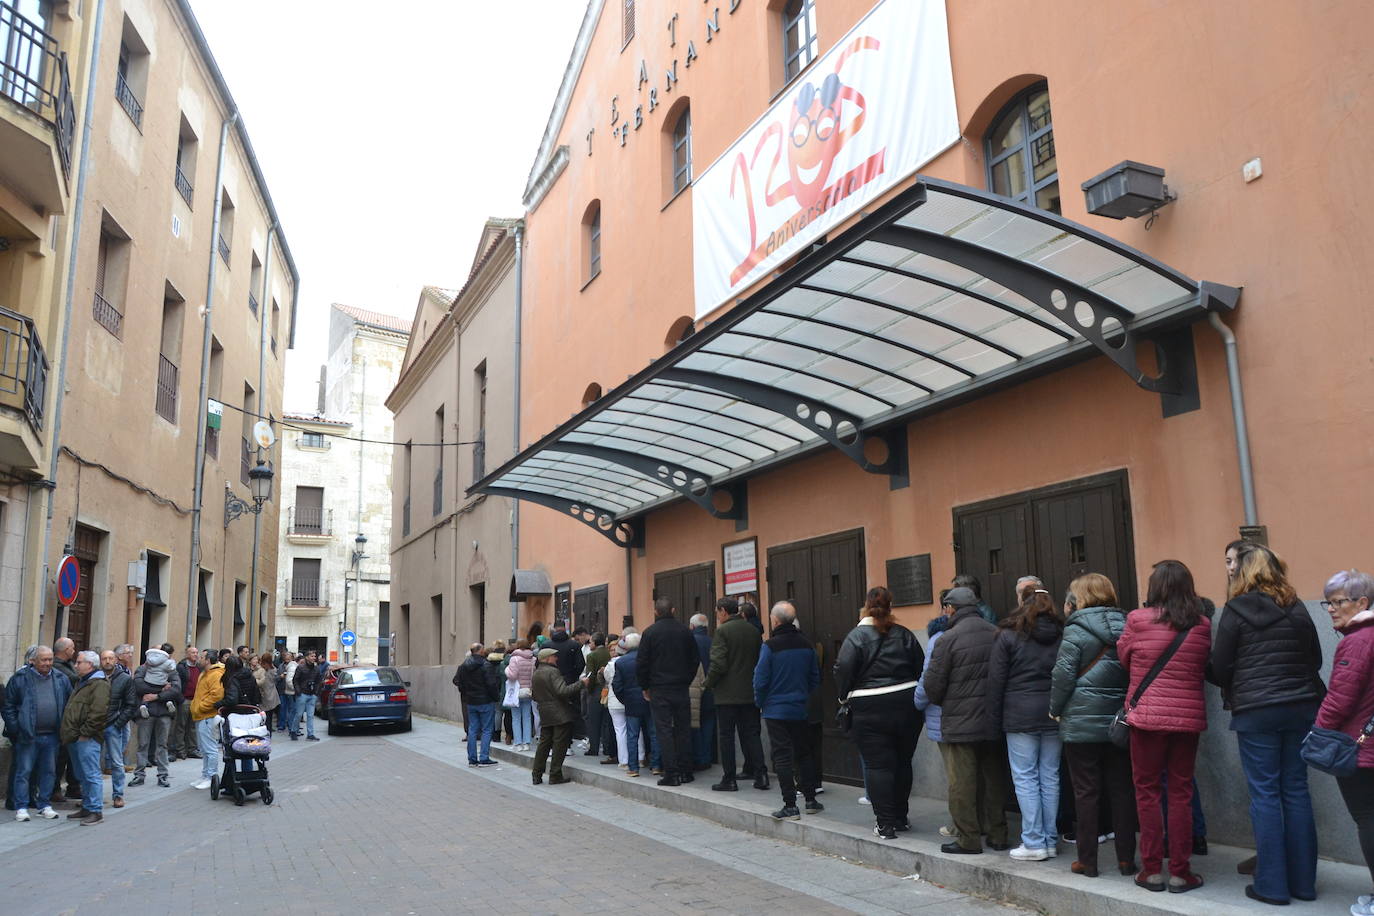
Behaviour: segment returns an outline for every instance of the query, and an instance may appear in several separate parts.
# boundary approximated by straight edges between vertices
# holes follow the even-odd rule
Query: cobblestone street
[[[626,800],[582,785],[532,787],[526,770],[510,766],[474,772],[454,744],[458,729],[417,718],[409,735],[359,735],[285,746],[270,767],[276,803],[266,808],[254,797],[242,808],[188,788],[196,761],[176,764],[173,791],[144,787],[128,790],[129,808],[107,811],[104,825],[81,829],[68,820],[0,823],[0,850],[8,849],[0,870],[6,915],[62,913],[167,913],[248,907],[309,912],[452,913],[518,909],[530,913],[588,912],[745,913],[925,912],[951,914],[1019,912],[950,891]]]

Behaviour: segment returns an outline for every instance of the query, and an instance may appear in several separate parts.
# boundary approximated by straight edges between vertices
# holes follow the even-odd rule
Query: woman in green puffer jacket
[[[1128,750],[1118,748],[1108,740],[1108,725],[1125,704],[1129,676],[1117,658],[1116,645],[1127,622],[1110,579],[1092,572],[1074,579],[1069,587],[1064,610],[1067,619],[1060,648],[1052,674],[1050,716],[1058,720],[1075,801],[1077,846],[1077,859],[1071,866],[1073,873],[1095,878],[1098,874],[1099,799],[1105,791],[1110,801],[1119,871],[1127,875],[1135,874],[1136,822],[1135,798]]]

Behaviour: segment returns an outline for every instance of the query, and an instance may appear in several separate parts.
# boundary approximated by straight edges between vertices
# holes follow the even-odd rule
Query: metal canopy
[[[1208,311],[1234,309],[1240,290],[1193,280],[1139,252],[1059,216],[963,186],[923,179],[837,238],[812,248],[768,285],[476,483],[470,490],[531,500],[567,513],[623,546],[643,545],[642,515],[665,502],[687,498],[719,518],[740,518],[744,508],[743,483],[752,473],[829,445],[866,470],[902,478],[906,473],[905,436],[890,432],[912,417],[1096,352],[1108,357],[1146,391],[1178,395],[1191,370],[1160,347],[1159,371],[1151,376],[1137,361],[1137,343]]]

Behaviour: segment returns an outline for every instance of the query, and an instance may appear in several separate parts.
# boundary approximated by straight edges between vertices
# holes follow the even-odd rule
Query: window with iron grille
[[[674,127],[672,137],[672,156],[673,194],[679,193],[692,182],[691,161],[691,136],[690,107],[684,109]]]
[[[989,188],[995,193],[1058,214],[1060,210],[1060,194],[1049,96],[1046,84],[1041,83],[1021,93],[1007,105],[994,121],[986,136],[985,144]]]
[[[115,293],[118,283],[114,275],[126,273],[121,263],[115,263],[113,271],[111,261],[120,262],[127,253],[120,241],[103,227],[99,236],[96,264],[95,287],[93,297],[93,316],[97,322],[117,338],[122,337],[123,316],[118,303],[122,303],[122,297]]]
[[[188,206],[192,206],[194,189],[192,179],[195,174],[196,158],[198,147],[198,141],[186,118],[182,116],[179,130],[174,175],[174,185]]]
[[[179,389],[179,358],[181,349],[185,301],[166,293],[163,306],[155,402],[156,412],[168,422],[176,424]]]
[[[146,88],[148,63],[146,50],[140,53],[139,48],[140,44],[127,17],[124,21],[124,36],[120,43],[115,84],[115,93],[117,101],[136,126],[141,130],[143,107],[141,99]]]
[[[815,0],[789,0],[782,9],[784,70],[785,82],[790,82],[816,57],[818,48],[816,25]]]
[[[319,432],[303,432],[300,437],[300,446],[310,448],[322,449],[327,447],[324,434]]]
[[[622,50],[634,38],[635,32],[635,0],[622,0],[623,5],[622,14]]]

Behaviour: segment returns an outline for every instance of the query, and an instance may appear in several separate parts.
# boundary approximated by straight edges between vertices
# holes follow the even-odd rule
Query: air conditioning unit
[[[141,550],[139,560],[128,563],[128,587],[137,590],[137,596],[141,601],[145,596],[147,577],[147,552]]]

